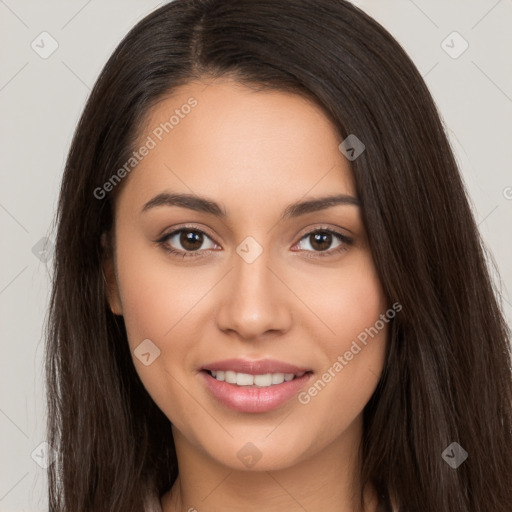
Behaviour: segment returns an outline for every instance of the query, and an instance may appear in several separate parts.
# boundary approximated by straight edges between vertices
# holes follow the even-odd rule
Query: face
[[[387,305],[369,250],[350,165],[338,148],[342,140],[319,106],[295,94],[279,92],[256,92],[234,81],[219,79],[208,83],[194,82],[180,88],[150,111],[137,146],[137,165],[126,175],[115,204],[115,259],[105,264],[112,283],[108,298],[113,312],[124,317],[134,365],[147,391],[172,423],[176,443],[196,451],[205,460],[233,468],[250,469],[249,458],[259,458],[257,470],[287,468],[361,432],[361,412],[375,390],[383,365],[388,328]],[[328,204],[317,200],[337,196]]]

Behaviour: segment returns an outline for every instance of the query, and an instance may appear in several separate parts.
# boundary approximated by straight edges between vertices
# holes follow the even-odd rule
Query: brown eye
[[[341,234],[326,230],[318,230],[306,234],[301,240],[301,244],[304,241],[308,242],[301,248],[307,250],[310,248],[316,252],[324,252],[330,249],[333,249],[337,247],[347,240]],[[337,245],[331,247],[333,243],[337,241]]]
[[[317,229],[306,234],[302,237],[298,245],[299,249],[307,253],[313,253],[314,256],[328,256],[337,254],[346,249],[353,244],[353,240],[341,233],[326,229]]]
[[[192,256],[194,252],[199,252],[205,250],[213,249],[217,246],[211,239],[210,237],[200,230],[192,229],[186,229],[182,228],[162,237],[158,242],[159,243],[172,253],[184,256]]]
[[[315,250],[322,251],[328,250],[331,246],[333,237],[331,233],[325,232],[319,232],[309,235],[311,244],[311,245]]]
[[[200,249],[203,242],[203,234],[199,232],[195,231],[181,231],[180,238],[179,236],[179,241],[185,250],[194,251]]]

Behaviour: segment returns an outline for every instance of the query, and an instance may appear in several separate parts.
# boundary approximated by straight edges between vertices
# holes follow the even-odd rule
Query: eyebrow
[[[210,214],[223,219],[227,217],[225,209],[215,202],[203,197],[191,194],[165,193],[161,193],[154,197],[143,206],[141,213],[160,206],[176,206]],[[303,201],[298,201],[287,206],[284,210],[281,216],[281,220],[295,218],[310,213],[326,209],[338,205],[347,205],[360,206],[360,201],[355,197],[343,194],[339,194]]]

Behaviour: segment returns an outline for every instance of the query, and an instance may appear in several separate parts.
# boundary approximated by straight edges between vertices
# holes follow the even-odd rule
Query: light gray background
[[[70,0],[64,1],[0,0],[0,119],[1,141],[0,222],[2,246],[2,262],[0,266],[0,512],[47,510],[45,471],[34,460],[44,460],[39,444],[45,441],[45,411],[42,366],[43,326],[48,299],[50,278],[49,265],[33,254],[32,249],[43,237],[49,236],[63,167],[74,129],[89,92],[103,65],[119,41],[136,22],[162,3],[155,0]],[[510,171],[512,156],[512,0],[361,0],[356,3],[385,26],[405,48],[425,78],[437,102],[470,193],[479,227],[500,271],[507,319],[512,319],[510,290],[512,282],[511,248],[512,178]],[[42,31],[48,31],[60,46],[49,58],[43,60],[30,46]],[[440,45],[455,30],[469,43],[468,49],[455,60]],[[443,43],[452,54],[461,49],[463,42],[455,36]]]

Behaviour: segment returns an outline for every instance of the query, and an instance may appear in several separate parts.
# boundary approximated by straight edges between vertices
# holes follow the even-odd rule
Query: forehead
[[[336,193],[355,195],[355,186],[349,163],[338,149],[341,138],[336,128],[318,105],[299,95],[275,90],[256,91],[230,79],[218,79],[208,82],[193,82],[175,89],[172,94],[158,102],[148,113],[142,125],[136,149],[145,145],[152,147],[129,175],[126,193],[135,200],[140,195],[140,202],[164,190],[177,191],[212,196],[225,204],[252,201],[256,207],[259,199],[271,195],[275,202],[288,203],[307,195],[315,196]]]

